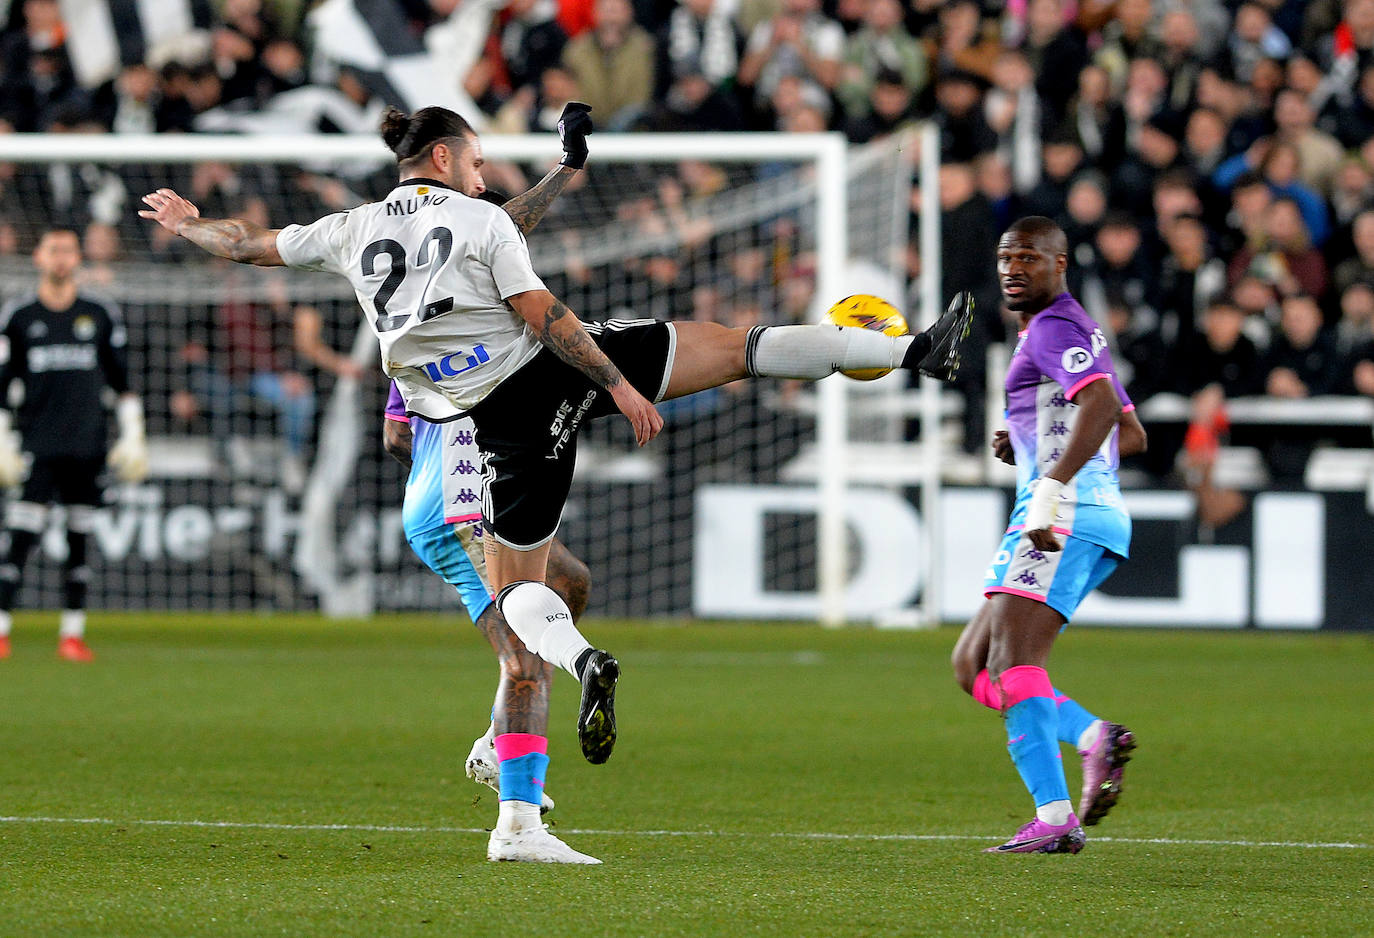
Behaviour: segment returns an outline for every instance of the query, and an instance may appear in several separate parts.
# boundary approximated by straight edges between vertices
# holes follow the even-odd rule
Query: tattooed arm
[[[156,221],[164,228],[191,241],[209,253],[238,262],[263,266],[283,266],[284,262],[277,250],[276,239],[278,232],[241,219],[202,219],[196,206],[169,189],[163,188],[144,196],[143,201],[150,207],[139,212],[140,217]]]
[[[564,304],[546,290],[532,290],[510,296],[506,299],[518,316],[528,324],[540,342],[566,363],[577,369],[608,391],[620,410],[630,421],[639,444],[643,445],[655,436],[664,424],[653,405],[626,381],[619,370],[595,343],[579,321]]]
[[[539,223],[555,199],[561,194],[577,173],[577,169],[559,164],[538,183],[520,195],[513,198],[502,205],[503,210],[510,216],[522,234],[528,235]]]

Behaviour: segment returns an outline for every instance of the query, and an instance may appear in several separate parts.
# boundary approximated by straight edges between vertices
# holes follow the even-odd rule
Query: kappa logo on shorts
[[[595,402],[597,395],[597,390],[590,390],[576,409],[566,400],[559,404],[549,431],[554,438],[553,448],[546,458],[551,459],[559,459],[562,448],[577,431],[584,416]]]

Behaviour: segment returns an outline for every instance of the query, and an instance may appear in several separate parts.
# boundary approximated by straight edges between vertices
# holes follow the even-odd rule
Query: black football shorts
[[[586,421],[619,413],[610,393],[546,348],[500,384],[469,412],[476,426],[476,441],[483,456],[483,519],[487,530],[501,543],[520,550],[532,550],[550,541],[556,533],[573,477],[578,432]],[[586,323],[588,333],[629,382],[650,401],[658,403],[666,392],[676,349],[676,336],[670,323],[645,319]]]
[[[42,505],[58,502],[65,505],[100,506],[102,499],[101,474],[105,468],[105,459],[98,457],[94,458],[59,456],[47,457],[35,456],[28,479],[24,483],[21,501]]]

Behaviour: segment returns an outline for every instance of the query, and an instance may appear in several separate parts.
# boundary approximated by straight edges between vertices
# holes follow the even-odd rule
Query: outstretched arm
[[[285,266],[276,246],[277,229],[268,229],[243,219],[202,219],[196,206],[170,189],[162,188],[144,196],[142,201],[150,207],[139,212],[140,217],[153,220],[168,230],[194,243],[211,254],[238,262],[260,266]]]
[[[539,341],[566,363],[576,368],[610,393],[617,406],[630,422],[639,445],[644,445],[656,435],[663,426],[663,420],[652,404],[633,387],[593,340],[567,306],[546,290],[530,290],[508,297],[507,301],[518,316],[528,324]]]

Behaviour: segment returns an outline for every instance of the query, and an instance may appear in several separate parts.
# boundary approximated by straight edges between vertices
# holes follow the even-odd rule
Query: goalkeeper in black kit
[[[142,403],[129,389],[126,332],[118,312],[108,304],[78,293],[76,278],[82,257],[76,232],[53,228],[42,235],[32,257],[40,278],[36,293],[13,299],[0,310],[0,486],[22,486],[22,493],[8,505],[6,519],[10,544],[0,566],[0,659],[10,656],[11,612],[26,559],[46,526],[48,506],[56,500],[66,507],[68,554],[63,567],[64,600],[58,648],[60,658],[88,662],[93,656],[84,639],[86,596],[89,582],[88,545],[95,507],[101,502],[101,475],[107,462],[122,481],[140,481],[148,472]],[[107,414],[102,396],[107,386],[118,395],[116,410],[120,434],[107,452]],[[23,385],[16,415],[9,410],[16,382]]]

